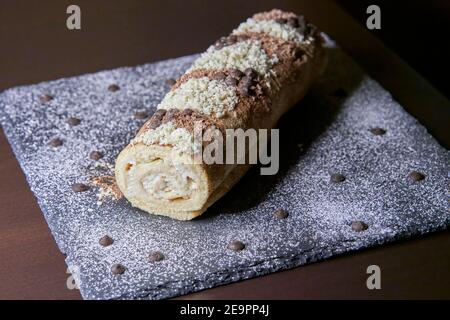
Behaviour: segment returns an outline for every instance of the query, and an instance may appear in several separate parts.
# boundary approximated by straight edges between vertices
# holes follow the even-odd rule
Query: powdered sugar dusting
[[[375,82],[362,73],[348,57],[338,50],[331,49],[328,69],[304,102],[288,114],[281,123],[280,172],[275,176],[260,176],[258,168],[254,168],[221,200],[199,219],[185,222],[148,214],[131,207],[125,199],[105,201],[97,208],[96,188],[82,193],[72,193],[71,186],[74,182],[88,183],[92,177],[107,174],[117,155],[130,140],[143,121],[132,119],[135,111],[153,111],[169,88],[163,80],[181,75],[198,56],[192,56],[129,68],[123,68],[7,90],[0,95],[0,121],[55,238],[61,250],[67,254],[67,264],[79,272],[81,294],[87,299],[134,298],[166,298],[260,275],[322,259],[338,254],[448,227],[450,220],[448,208],[449,154],[409,115]],[[225,248],[232,239],[244,242],[246,248],[238,253]],[[365,232],[354,232],[349,225],[354,220],[363,220],[369,227]],[[91,150],[100,150],[106,154],[100,165],[88,158]],[[426,174],[425,181],[413,182],[407,178],[412,169]],[[160,250],[166,258],[159,262],[150,262],[147,255],[154,250]],[[111,274],[110,269],[113,263],[120,263],[126,267],[125,273],[119,276]],[[281,207],[290,212],[287,219],[274,219],[272,213]],[[344,174],[347,180],[338,184],[330,182],[330,174],[337,172]],[[98,240],[106,234],[114,238],[114,243],[106,248],[99,245]],[[70,127],[64,122],[68,115],[83,119],[77,127]],[[49,146],[48,141],[55,137],[61,138],[65,144],[56,148]],[[374,126],[385,128],[386,134],[377,137],[369,131]],[[54,99],[43,104],[38,100],[42,93],[52,94]],[[345,98],[332,95],[340,87],[350,94]],[[115,92],[108,91],[107,87],[114,83],[121,88]]]

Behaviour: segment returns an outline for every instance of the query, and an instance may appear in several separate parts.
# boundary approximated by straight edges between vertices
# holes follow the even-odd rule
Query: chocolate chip
[[[225,41],[227,45],[231,45],[235,44],[238,40],[237,36],[235,35],[231,35],[227,37]]]
[[[288,213],[284,210],[283,209],[279,209],[274,212],[274,217],[278,219],[284,219],[288,217]]]
[[[147,112],[143,111],[138,111],[134,113],[134,118],[136,119],[143,120],[141,119],[146,119],[148,116]]]
[[[287,19],[287,24],[292,27],[294,28],[298,28],[300,26],[298,18],[294,17],[291,17]]]
[[[152,118],[150,121],[149,128],[154,130],[154,129],[158,128],[161,124],[162,123],[162,119],[156,118]]]
[[[181,114],[185,116],[189,116],[193,114],[194,111],[191,109],[187,108],[183,110]]]
[[[126,270],[126,269],[123,265],[119,264],[113,264],[111,268],[111,272],[115,275],[123,274]]]
[[[241,84],[247,86],[251,86],[253,84],[254,80],[249,76],[246,76],[242,77],[239,83],[241,86]]]
[[[239,94],[243,97],[249,97],[251,96],[250,92],[250,88],[247,86],[239,86],[238,89]]]
[[[382,135],[384,135],[386,132],[386,130],[378,127],[375,127],[370,130],[371,133],[377,136]]]
[[[240,251],[244,249],[245,247],[244,243],[241,243],[243,242],[237,240],[233,240],[228,244],[227,248],[234,251]]]
[[[300,48],[295,48],[293,54],[294,58],[297,59],[301,59],[305,54],[305,52]]]
[[[238,35],[237,36],[237,40],[240,41],[245,41],[249,39],[251,37],[248,35],[244,34],[240,34]]]
[[[419,181],[424,180],[426,176],[420,172],[416,171],[412,171],[409,175],[410,179],[412,179],[414,181]]]
[[[159,109],[155,111],[153,115],[153,117],[156,117],[162,119],[166,113],[167,111],[164,109]]]
[[[224,47],[224,43],[222,39],[218,40],[217,40],[214,45],[215,48],[219,50],[223,48]]]
[[[89,158],[92,160],[98,161],[99,160],[103,157],[103,153],[99,151],[93,151],[89,154]]]
[[[158,109],[153,115],[151,119],[150,118],[150,123],[149,125],[150,129],[155,129],[161,125],[163,117],[165,116],[166,112],[166,110],[164,109]]]
[[[338,89],[334,91],[333,96],[337,97],[338,98],[343,98],[347,97],[347,93],[344,89],[340,88],[338,88]]]
[[[229,73],[230,76],[238,80],[240,80],[244,75],[244,73],[238,69],[231,69]]]
[[[252,68],[246,68],[244,71],[245,75],[251,78],[252,79],[256,79],[258,75],[257,71]]]
[[[106,247],[112,245],[114,241],[112,238],[107,235],[104,236],[99,239],[99,244],[104,247]]]
[[[76,126],[80,124],[81,120],[75,117],[70,117],[66,119],[66,122],[71,126]]]
[[[120,88],[119,86],[115,84],[112,84],[108,86],[108,89],[110,92],[114,92],[119,90]]]
[[[167,111],[165,115],[164,122],[167,122],[172,120],[175,119],[176,114],[180,111],[179,110],[174,108],[172,108],[168,110]]]
[[[278,18],[274,20],[276,21],[275,22],[279,23],[280,24],[285,24],[289,21],[287,19],[283,18]]]
[[[43,94],[45,95],[41,95],[39,98],[41,103],[46,103],[52,100],[53,98],[54,97],[48,94]]]
[[[176,80],[172,78],[168,78],[170,79],[166,79],[165,82],[167,85],[172,86],[176,83]]]
[[[212,80],[225,80],[227,76],[226,73],[220,71],[216,73],[215,73],[212,78],[214,79]]]
[[[55,139],[50,140],[49,144],[54,147],[58,147],[62,145],[63,145],[63,141],[62,140],[58,138],[53,138]]]
[[[227,85],[232,86],[237,86],[238,82],[239,81],[231,76],[228,76],[225,81]]]
[[[340,183],[344,181],[346,180],[344,179],[346,179],[344,175],[340,174],[331,174],[330,179],[331,182],[336,183]]]
[[[238,91],[241,96],[245,97],[249,97],[251,94],[251,83],[250,83],[247,81],[241,81],[238,86]]]
[[[89,186],[86,185],[81,183],[76,183],[72,185],[72,189],[73,191],[78,193],[79,192],[84,192],[88,190],[89,190]]]
[[[353,231],[360,232],[364,231],[368,229],[368,225],[361,221],[352,221],[351,223],[351,227]]]
[[[156,262],[160,261],[164,259],[164,255],[159,251],[154,251],[149,254],[149,260],[152,262]]]
[[[305,30],[304,32],[305,36],[308,36],[312,34],[316,29],[316,27],[310,23],[306,23],[306,22],[302,16],[303,20],[303,24],[305,24]],[[298,31],[301,32],[301,30]]]

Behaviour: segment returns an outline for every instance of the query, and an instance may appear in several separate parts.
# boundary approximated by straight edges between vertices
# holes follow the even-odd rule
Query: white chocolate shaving
[[[234,88],[226,85],[223,81],[211,80],[207,77],[203,77],[199,78],[192,78],[182,84],[176,89],[167,93],[162,102],[158,105],[157,109],[167,109],[171,108],[184,109],[188,108],[197,110],[205,114],[209,115],[213,114],[219,118],[225,115],[228,111],[232,111],[239,100]]]
[[[286,41],[293,41],[298,43],[302,43],[304,41],[304,37],[302,33],[298,32],[298,30],[291,26],[287,24],[280,24],[273,20],[255,20],[250,18],[245,22],[241,23],[238,28],[233,31],[233,34],[241,33],[246,32],[250,32],[263,33],[275,37],[280,38]],[[302,29],[305,26],[301,26]]]
[[[265,75],[274,64],[278,62],[278,58],[275,56],[270,58],[263,49],[259,41],[246,40],[218,49],[212,46],[196,60],[191,68],[187,72],[197,69],[239,69],[241,72],[248,68],[252,68],[262,75]]]
[[[147,131],[133,139],[131,143],[143,143],[147,145],[157,144],[162,145],[170,145],[176,150],[181,152],[192,153],[198,151],[197,146],[194,142],[194,136],[189,131],[184,128],[177,128],[173,122],[168,122],[161,125],[155,129]]]

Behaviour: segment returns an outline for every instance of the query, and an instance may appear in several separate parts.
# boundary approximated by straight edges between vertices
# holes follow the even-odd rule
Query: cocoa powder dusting
[[[108,175],[102,176],[96,176],[91,179],[91,184],[98,188],[97,198],[100,204],[105,200],[120,200],[123,196],[123,195],[119,188],[117,184],[114,176]]]

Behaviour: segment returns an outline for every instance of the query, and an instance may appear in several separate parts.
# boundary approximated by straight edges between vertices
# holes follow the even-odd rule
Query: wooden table
[[[380,82],[412,114],[419,119],[444,146],[450,146],[447,122],[450,117],[449,102],[370,33],[359,25],[333,2],[328,0],[300,1],[229,1],[219,2],[193,1],[124,1],[117,3],[82,0],[76,1],[82,12],[82,31],[68,31],[65,25],[66,9],[73,1],[16,1],[0,2],[0,89],[127,65],[134,65],[203,51],[210,43],[231,30],[241,21],[255,12],[276,7],[304,13],[310,20],[334,38],[369,74]],[[183,299],[223,299],[258,298],[279,299],[319,298],[450,298],[450,233],[446,231],[428,236],[338,257],[322,262],[181,297]],[[81,299],[79,291],[66,288],[67,273],[63,255],[59,252],[21,170],[2,132],[0,132],[0,299]],[[366,267],[372,264],[380,265],[382,273],[382,290],[368,290],[366,286]]]

